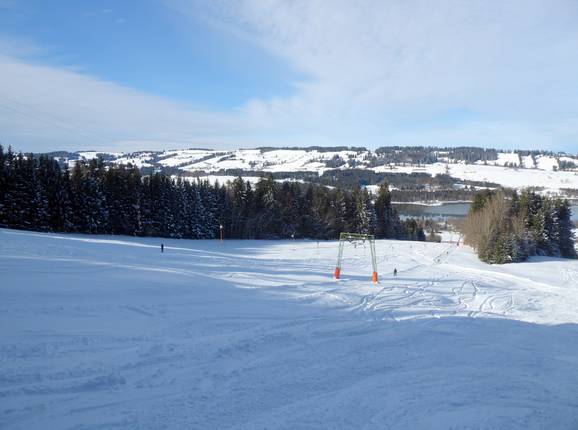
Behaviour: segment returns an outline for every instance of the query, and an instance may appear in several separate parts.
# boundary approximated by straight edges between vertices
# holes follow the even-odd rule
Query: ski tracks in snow
[[[151,239],[77,240],[16,232],[10,234],[11,242],[0,243],[0,259],[8,282],[0,283],[0,316],[3,330],[0,345],[0,427],[21,429],[44,428],[364,428],[430,428],[432,418],[462,428],[517,428],[508,417],[528,419],[520,428],[574,428],[576,405],[575,349],[576,297],[578,265],[550,260],[522,265],[488,266],[478,262],[469,249],[442,244],[377,241],[379,285],[372,285],[369,253],[360,248],[345,254],[342,280],[331,279],[337,254],[336,243],[168,241],[163,256]],[[471,427],[458,425],[469,416]],[[124,248],[125,242],[140,245]]]
[[[506,317],[515,307],[514,294],[519,287],[500,279],[487,275],[474,278],[466,271],[455,270],[454,264],[447,265],[455,256],[457,247],[441,245],[442,249],[435,254],[428,254],[417,244],[412,246],[413,253],[409,255],[408,263],[398,271],[398,277],[382,277],[379,285],[372,288],[366,293],[362,293],[358,301],[350,307],[352,311],[366,313],[376,319],[390,319],[395,321],[399,318],[404,319],[450,316],[465,316],[476,318],[481,316],[498,317]],[[348,291],[354,290],[360,286],[351,281],[342,287]],[[394,260],[390,255],[388,261]]]

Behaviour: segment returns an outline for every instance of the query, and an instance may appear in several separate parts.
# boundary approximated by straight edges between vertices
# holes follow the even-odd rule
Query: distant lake
[[[451,202],[430,206],[421,204],[411,203],[393,203],[394,208],[395,207],[402,218],[411,217],[421,217],[439,219],[446,219],[450,217],[462,217],[466,216],[469,210],[471,203],[467,202]],[[572,211],[572,220],[578,221],[578,204],[571,205]]]

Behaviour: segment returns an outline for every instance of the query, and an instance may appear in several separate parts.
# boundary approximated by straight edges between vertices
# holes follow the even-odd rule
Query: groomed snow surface
[[[380,284],[370,284],[369,249],[362,246],[346,248],[342,281],[331,280],[337,249],[336,242],[294,241],[204,241],[164,240],[165,254],[160,254],[160,239],[47,234],[0,230],[0,428],[13,429],[451,429],[578,429],[578,261],[541,258],[515,265],[491,266],[480,263],[469,248],[453,244],[377,241]],[[394,266],[399,270],[397,279],[392,276]]]

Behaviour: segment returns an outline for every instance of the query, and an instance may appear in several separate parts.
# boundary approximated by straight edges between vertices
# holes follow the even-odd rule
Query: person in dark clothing
[[[394,272],[393,273],[395,278],[397,275],[397,268],[394,268]]]
[[[164,244],[161,244],[161,253],[164,253]]]

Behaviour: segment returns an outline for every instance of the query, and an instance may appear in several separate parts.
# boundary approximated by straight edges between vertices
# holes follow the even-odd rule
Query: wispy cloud
[[[245,0],[204,3],[197,0],[172,0],[178,11],[211,22],[215,31],[237,36],[241,41],[281,59],[304,78],[292,83],[295,92],[289,96],[251,97],[235,109],[219,112],[182,104],[110,82],[75,69],[49,66],[22,58],[29,46],[0,38],[0,139],[24,147],[43,145],[47,149],[88,147],[112,149],[140,149],[185,146],[227,146],[341,144],[376,146],[385,144],[442,145],[476,145],[574,150],[578,137],[578,17],[578,3],[572,0],[514,0],[507,2],[444,0],[437,2],[391,0],[386,2],[337,0],[330,2],[315,0]],[[469,112],[466,117],[455,112]]]
[[[39,55],[44,52],[44,49],[40,47],[36,44],[28,40],[23,38],[0,36],[0,55],[11,56],[19,58],[26,58]]]
[[[241,123],[229,114],[195,110],[163,98],[154,96],[76,72],[53,67],[29,63],[0,54],[0,129],[3,135],[2,140],[25,149],[36,148],[44,144],[46,149],[74,149],[80,146],[106,149],[123,149],[125,142],[143,142],[144,149],[153,149],[153,145],[165,147],[169,145],[186,146],[202,143],[205,138],[217,139],[224,132],[242,134],[246,132]]]
[[[578,101],[575,79],[578,73],[578,3],[571,1],[520,0],[505,2],[468,2],[449,0],[434,3],[419,1],[390,1],[386,2],[337,0],[330,3],[323,1],[242,0],[234,3],[223,2],[214,7],[211,19],[242,33],[260,47],[283,58],[310,78],[296,86],[299,90],[293,97],[251,101],[243,108],[249,116],[299,127],[316,126],[325,129],[336,123],[352,129],[372,128],[380,122],[381,135],[387,140],[389,130],[395,130],[408,121],[420,123],[458,109],[466,109],[477,114],[480,122],[488,117],[488,128],[499,122],[510,122],[512,131],[523,128],[528,131],[516,143],[520,145],[532,145],[532,129],[536,127],[536,139],[542,141],[540,130],[558,122],[570,123],[577,117]],[[493,136],[498,144],[516,144],[515,136]],[[419,143],[428,143],[427,135]],[[456,128],[461,129],[464,122],[460,121]],[[555,128],[551,138],[556,141]]]

